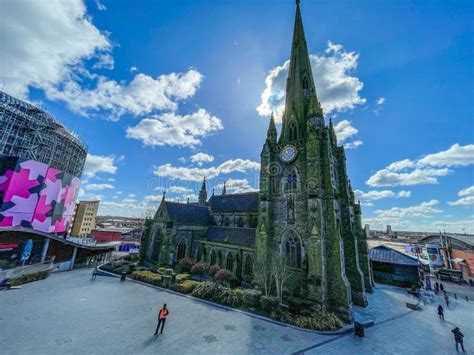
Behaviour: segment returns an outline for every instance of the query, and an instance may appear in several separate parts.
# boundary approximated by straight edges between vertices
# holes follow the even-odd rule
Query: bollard
[[[364,327],[361,323],[357,322],[355,322],[354,325],[354,334],[359,337],[363,337],[365,336],[364,331]]]
[[[126,274],[127,276],[126,272],[122,272],[121,276],[120,281],[123,282],[126,280]]]

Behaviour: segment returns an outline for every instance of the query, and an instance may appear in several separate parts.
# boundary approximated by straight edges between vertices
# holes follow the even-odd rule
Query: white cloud
[[[219,165],[220,166],[206,168],[188,167],[175,167],[168,163],[163,165],[157,166],[154,169],[154,174],[161,177],[166,177],[189,181],[202,181],[203,178],[211,179],[221,174],[228,174],[232,172],[246,172],[249,170],[260,170],[260,164],[249,160],[236,159],[226,161]]]
[[[328,46],[324,54],[318,55],[310,55],[310,59],[318,97],[326,113],[334,111],[343,111],[354,108],[357,105],[363,104],[366,100],[358,95],[363,87],[363,83],[356,77],[352,75],[358,64],[358,54],[354,52],[346,52],[341,45],[336,45],[329,41]],[[284,105],[286,85],[286,80],[288,75],[289,61],[286,61],[283,65],[273,68],[269,73],[265,80],[266,87],[261,96],[261,102],[256,111],[262,116],[269,116],[274,110],[276,120],[281,121],[281,116],[284,109]]]
[[[107,9],[105,5],[102,4],[99,0],[95,0],[96,5],[98,9],[98,10],[102,11],[106,11],[106,9]]]
[[[381,230],[385,230],[387,224],[391,225],[393,231],[406,231],[429,232],[437,233],[441,230],[446,230],[446,232],[455,233],[453,232],[462,233],[466,232],[469,233],[474,233],[474,224],[473,219],[459,220],[451,220],[449,221],[436,219],[435,221],[429,219],[417,218],[413,220],[408,219],[388,218],[381,218],[375,217],[373,218],[364,218],[363,224],[370,224],[370,229]]]
[[[114,187],[113,185],[109,184],[98,184],[93,183],[85,185],[85,189],[87,190],[94,191],[98,191],[106,189],[113,189]]]
[[[348,139],[349,138],[357,134],[358,130],[351,125],[351,121],[345,120],[343,120],[334,125],[334,130],[336,134],[338,142],[342,143]]]
[[[202,165],[204,163],[209,163],[213,161],[214,159],[215,158],[211,155],[204,153],[200,152],[195,154],[190,157],[191,161],[195,163],[198,163],[198,165]]]
[[[343,144],[344,148],[347,149],[353,149],[358,147],[363,144],[363,141],[359,140],[356,140],[351,142]]]
[[[171,186],[168,190],[169,192],[174,193],[180,193],[178,194],[185,193],[189,193],[193,191],[194,190],[185,187],[179,186]]]
[[[462,146],[455,144],[447,150],[432,154],[430,154],[419,160],[418,163],[422,165],[442,167],[468,166],[474,164],[474,144]]]
[[[395,218],[418,217],[426,217],[436,213],[440,213],[443,211],[435,208],[435,206],[439,204],[439,200],[432,200],[423,202],[418,205],[404,208],[394,207],[388,210],[377,210],[373,212],[380,218]]]
[[[259,191],[251,186],[250,187],[249,181],[246,179],[230,179],[225,182],[226,184],[226,189],[227,193],[240,193],[257,191]],[[214,187],[218,190],[222,190],[224,185],[224,182],[219,184]]]
[[[80,0],[63,1],[52,0],[50,1],[7,1],[2,3],[2,21],[0,21],[0,43],[2,43],[0,73],[0,82],[6,85],[7,90],[15,95],[27,95],[30,87],[45,89],[59,84],[73,76],[82,66],[84,61],[110,53],[111,45],[107,35],[95,27],[86,12],[85,4]]]
[[[470,186],[470,187],[463,189],[458,192],[458,196],[462,197],[461,198],[457,200],[452,202],[448,202],[449,205],[463,205],[465,206],[474,205],[474,185]]]
[[[141,218],[148,217],[152,217],[155,212],[157,207],[155,203],[151,203],[131,201],[125,201],[120,202],[112,201],[101,201],[99,207],[99,215],[108,215],[130,217],[137,217]]]
[[[376,104],[379,106],[384,104],[386,99],[383,97],[379,97],[381,98],[377,99]]]
[[[129,72],[133,72],[138,70],[139,69],[135,66],[131,66],[129,70],[131,71]]]
[[[474,164],[474,144],[462,146],[455,144],[447,150],[427,155],[420,159],[414,161],[407,159],[395,162],[378,171],[368,179],[366,183],[371,186],[405,186],[421,184],[437,184],[439,176],[445,176],[453,172],[447,168],[468,166]]]
[[[99,55],[98,54],[98,59],[96,63],[94,63],[93,68],[98,69],[106,69],[110,70],[114,69],[114,67],[115,63],[113,58],[110,54],[104,53]]]
[[[136,196],[136,194],[131,193],[127,196],[130,198],[135,198]]]
[[[200,109],[190,115],[181,116],[175,113],[164,113],[153,118],[146,118],[141,120],[136,126],[127,128],[127,138],[131,138],[141,140],[146,146],[161,146],[165,145],[178,146],[193,146],[201,144],[201,138],[202,138],[216,131],[223,129],[222,121],[217,117],[213,116],[204,109]]]
[[[161,201],[163,196],[161,195],[146,195],[144,198],[145,201],[148,202],[159,202]]]
[[[87,177],[91,178],[95,176],[96,174],[100,173],[104,173],[115,174],[117,170],[116,162],[121,160],[123,158],[117,158],[113,156],[104,156],[88,154],[84,168],[83,174]]]
[[[136,202],[136,200],[132,198],[126,198],[121,201],[124,203],[132,203]]]
[[[411,192],[403,190],[398,193],[390,190],[379,190],[381,191],[374,190],[366,192],[359,190],[354,190],[355,198],[363,202],[370,202],[386,198],[407,198],[411,196]]]
[[[108,119],[114,120],[126,113],[137,115],[143,115],[159,110],[177,110],[177,102],[193,96],[198,88],[203,78],[202,74],[192,68],[185,73],[172,73],[155,78],[141,73],[136,75],[129,83],[118,82],[102,76],[97,76],[96,87],[92,89],[83,88],[78,81],[70,80],[66,81],[60,85],[46,87],[47,97],[52,100],[60,100],[67,103],[70,109],[83,115],[87,115],[95,111],[104,110],[112,112]]]

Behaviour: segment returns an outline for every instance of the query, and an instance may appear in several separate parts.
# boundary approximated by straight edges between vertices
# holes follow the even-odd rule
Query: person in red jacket
[[[169,312],[165,303],[163,307],[160,311],[158,317],[158,324],[155,332],[154,335],[157,335],[159,329],[161,324],[161,329],[160,334],[164,333],[163,332],[164,327],[166,319],[169,313]]]

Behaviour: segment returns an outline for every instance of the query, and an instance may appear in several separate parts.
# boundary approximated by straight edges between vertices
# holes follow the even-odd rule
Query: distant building
[[[127,228],[109,227],[107,228],[96,228],[91,231],[91,236],[99,243],[114,241],[135,241],[139,242],[141,235],[141,228]]]
[[[413,257],[386,246],[381,245],[371,249],[370,252],[370,258],[372,266],[374,280],[377,282],[394,285],[402,287],[410,287],[414,284],[418,286],[419,282],[419,261]]]
[[[95,223],[99,205],[99,201],[80,201],[76,206],[71,230],[70,235],[74,237],[85,237],[90,236],[91,230],[95,228]]]
[[[446,268],[462,271],[464,281],[474,280],[474,235],[450,234],[443,234],[441,235],[430,235],[421,239],[421,241],[427,244],[433,244],[438,245],[440,252],[443,266]]]

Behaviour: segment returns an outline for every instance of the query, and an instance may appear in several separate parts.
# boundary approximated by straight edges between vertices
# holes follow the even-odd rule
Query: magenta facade
[[[0,227],[24,227],[48,233],[62,233],[67,231],[74,212],[75,203],[81,182],[79,178],[72,175],[50,167],[46,164],[22,158],[0,155]]]

